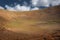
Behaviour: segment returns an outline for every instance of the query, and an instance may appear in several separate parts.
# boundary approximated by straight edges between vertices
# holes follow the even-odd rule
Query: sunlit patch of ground
[[[52,22],[42,21],[32,20],[20,19],[15,19],[17,20],[13,20],[8,23],[6,24],[8,25],[5,25],[7,29],[14,31],[20,31],[25,32],[23,31],[28,32],[37,32],[44,31],[48,31],[49,30],[50,31],[60,29],[60,23]]]
[[[41,26],[35,26],[35,25],[34,26],[24,27],[22,28],[22,27],[9,27],[4,30],[0,31],[0,40],[60,40],[60,25],[59,24],[41,24]],[[35,27],[34,27],[35,26]]]
[[[8,30],[4,31],[2,35],[6,35],[4,37],[2,36],[1,38],[4,40],[60,40],[60,23],[54,22],[53,21],[51,22],[42,21],[34,20],[20,19],[15,19],[17,20],[13,20],[7,23],[7,25],[4,25],[7,27],[4,27]],[[4,38],[5,39],[3,39],[3,38]]]

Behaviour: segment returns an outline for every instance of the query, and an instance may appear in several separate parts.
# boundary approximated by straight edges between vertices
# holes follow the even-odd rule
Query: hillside
[[[18,11],[12,11],[4,10],[0,10],[0,39],[3,40],[59,40],[60,38],[60,4],[59,6],[51,7],[45,9],[32,11],[26,11],[22,12]]]
[[[59,20],[60,20],[60,4],[59,6],[51,7],[45,9],[32,11],[19,12],[8,11],[6,10],[0,10],[0,16],[5,17],[7,19],[9,19],[17,17],[17,18],[20,17],[21,18],[32,19],[37,20],[35,19],[40,20],[44,20],[44,21],[48,20],[46,21],[51,20],[56,20],[54,21]]]

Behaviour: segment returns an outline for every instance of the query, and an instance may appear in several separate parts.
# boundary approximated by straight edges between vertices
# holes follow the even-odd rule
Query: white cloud
[[[30,9],[30,7],[28,6],[24,6],[16,5],[15,8],[16,10],[21,11],[29,11]]]
[[[30,8],[32,7],[28,6],[23,5],[25,6],[20,6],[18,3],[17,5],[13,7],[6,5],[5,6],[7,10],[12,11],[29,11],[34,10],[38,10],[40,9],[36,7],[32,9]]]
[[[32,0],[32,5],[35,6],[36,6],[36,5],[38,1],[39,0]]]
[[[12,11],[26,11],[35,10],[39,10],[38,6],[39,7],[42,6],[49,7],[49,4],[52,4],[52,6],[59,5],[60,5],[60,0],[32,0],[32,5],[34,8],[30,9],[32,8],[30,7],[31,5],[29,6],[28,7],[26,2],[24,2],[23,6],[20,6],[20,4],[16,4],[16,2],[14,7],[13,7],[6,5],[5,6],[7,10]],[[0,9],[4,9],[4,8],[0,6]]]
[[[5,5],[6,9],[10,11],[16,11],[14,7],[11,7],[7,5]]]
[[[7,5],[5,7],[8,9],[6,10],[13,11],[29,11],[30,9],[30,7],[24,6],[20,6],[19,4],[13,7],[11,7]]]
[[[0,9],[4,9],[1,5],[0,8]]]
[[[50,0],[50,4],[52,4],[52,6],[60,5],[60,0]]]
[[[30,10],[39,10],[39,8],[37,7],[34,8]]]
[[[26,5],[28,4],[25,2],[24,2],[23,6],[20,6],[20,4],[18,4],[13,7],[6,5],[5,6],[7,10],[12,11],[26,11],[35,10],[39,10],[38,6],[39,7],[42,6],[49,7],[49,4],[52,4],[53,6],[58,5],[60,4],[60,0],[32,0],[32,6],[33,6],[35,7],[31,9],[31,7]],[[4,8],[0,6],[0,9],[4,9]]]
[[[21,10],[24,11],[30,11],[30,7],[25,6],[21,6]]]
[[[44,6],[49,7],[49,4],[52,4],[52,6],[60,5],[60,0],[32,0],[32,4],[36,6]]]
[[[20,9],[21,11],[21,6],[19,4],[15,6],[14,9],[19,11]]]
[[[13,11],[27,11],[34,10],[38,10],[40,9],[38,7],[42,6],[49,7],[49,4],[52,4],[52,6],[59,5],[60,4],[60,0],[32,0],[32,6],[36,6],[35,7],[31,9],[31,7],[30,6],[26,6],[27,4],[25,1],[23,6],[20,6],[20,4],[18,4],[13,7],[11,7],[7,5],[5,7],[8,9],[6,10]],[[3,8],[2,7],[2,9],[3,9]]]
[[[35,6],[45,6],[49,7],[49,5],[48,0],[38,0],[34,3],[36,3]]]

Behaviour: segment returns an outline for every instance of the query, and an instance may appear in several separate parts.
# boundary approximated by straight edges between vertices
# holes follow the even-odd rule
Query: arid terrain
[[[26,11],[22,12],[18,11],[17,12],[15,11],[1,10],[0,11],[0,40],[60,40],[60,4],[59,6],[51,7],[40,10],[30,11]]]

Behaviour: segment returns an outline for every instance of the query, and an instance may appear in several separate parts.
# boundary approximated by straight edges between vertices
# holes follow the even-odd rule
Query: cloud
[[[48,3],[49,5],[48,0],[32,0],[32,4],[39,7],[40,6],[44,6],[48,7],[49,6]]]
[[[37,7],[35,7],[30,10],[39,10],[39,8]]]
[[[53,5],[52,6],[60,5],[60,0],[50,0],[49,3]]]
[[[10,11],[16,11],[14,7],[11,7],[7,5],[5,5],[6,9]]]
[[[7,5],[5,6],[7,10],[12,11],[28,11],[27,7],[23,6],[20,6],[19,4],[13,7]]]
[[[31,8],[24,6],[20,6],[19,4],[13,7],[11,7],[7,5],[5,6],[7,10],[12,11],[29,11],[30,9]]]
[[[49,7],[51,3],[52,6],[60,5],[60,0],[32,0],[32,4],[35,6],[39,7],[42,6]]]
[[[32,0],[32,5],[35,6],[37,5],[38,0]]]
[[[5,8],[10,11],[28,11],[35,10],[39,10],[40,5],[41,6],[45,7],[43,6],[48,7],[49,7],[50,3],[52,6],[59,5],[60,4],[60,0],[32,0],[32,4],[29,6],[28,7],[26,2],[23,2],[25,3],[21,6],[20,4],[15,4],[15,6],[11,7],[12,6],[5,5]],[[4,9],[4,8],[0,6],[0,9]],[[33,8],[31,8],[32,5]]]
[[[30,11],[30,7],[28,6],[20,6],[19,4],[14,7],[16,9],[14,10],[23,11]]]
[[[4,9],[1,5],[0,8],[0,9]]]
[[[32,9],[31,8],[30,6],[20,6],[19,4],[13,7],[6,5],[5,6],[7,10],[12,11],[28,11],[32,10],[36,10],[40,9],[36,7]]]

